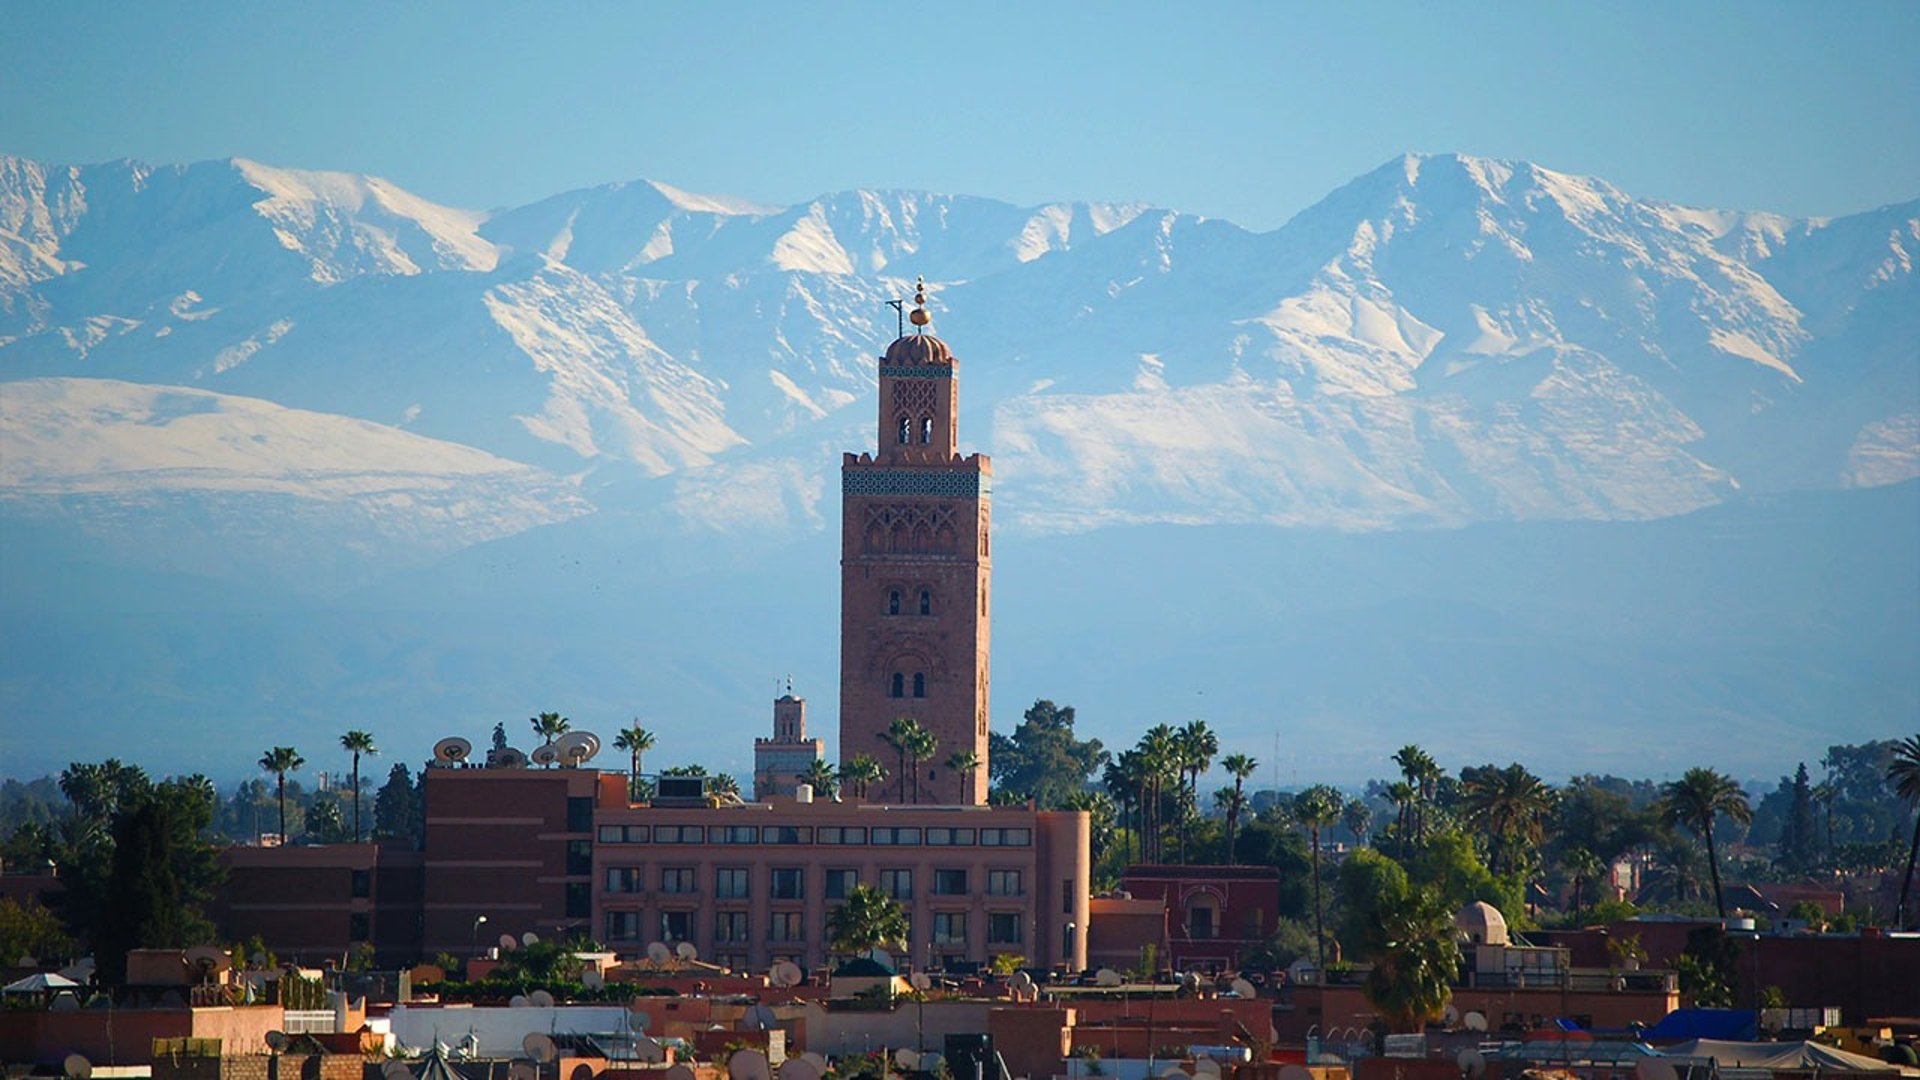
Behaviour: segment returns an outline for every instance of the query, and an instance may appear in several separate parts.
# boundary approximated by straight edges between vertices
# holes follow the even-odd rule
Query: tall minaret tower
[[[924,331],[929,322],[924,285],[917,285],[912,315],[915,331],[894,341],[879,364],[877,454],[844,455],[840,762],[868,753],[885,765],[889,776],[868,798],[907,801],[927,803],[978,804],[985,802],[988,754],[990,521],[990,460],[984,455],[959,456],[957,445],[957,362],[944,342]],[[899,776],[899,755],[883,738],[895,718],[911,718],[934,735],[938,746],[910,778]],[[962,774],[947,763],[959,751],[972,751],[979,767]]]

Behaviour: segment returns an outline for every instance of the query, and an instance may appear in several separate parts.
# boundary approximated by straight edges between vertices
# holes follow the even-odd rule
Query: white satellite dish
[[[746,1012],[743,1018],[746,1022],[749,1029],[757,1032],[770,1030],[778,1025],[778,1017],[772,1008],[761,1004],[757,1004],[750,1007]]]
[[[663,1080],[695,1080],[696,1075],[690,1067],[682,1063],[677,1062],[665,1071]]]
[[[926,973],[915,971],[910,978],[910,982],[914,989],[921,991],[925,991],[931,988],[932,983],[931,979]]]
[[[1460,1017],[1459,1009],[1451,1003],[1444,1008],[1441,1018],[1443,1025],[1450,1029],[1458,1024]]]
[[[557,1056],[557,1047],[548,1035],[538,1032],[530,1032],[523,1038],[522,1045],[524,1051],[534,1061],[543,1064],[553,1061]]]
[[[529,763],[528,754],[514,747],[506,747],[490,755],[489,766],[503,768],[526,768]]]
[[[655,1039],[644,1036],[634,1041],[634,1051],[639,1060],[645,1063],[656,1064],[664,1061],[666,1056],[665,1047]]]
[[[1232,992],[1238,997],[1251,999],[1258,996],[1257,990],[1252,983],[1244,978],[1236,977],[1230,984]]]
[[[784,960],[775,964],[770,974],[772,979],[776,985],[786,987],[796,986],[805,979],[804,972],[799,965],[790,960]]]
[[[695,961],[700,953],[697,947],[692,941],[681,941],[675,947],[675,953],[682,961]]]
[[[630,1022],[634,1030],[643,1032],[651,1025],[651,1016],[640,1007],[640,1003],[637,999],[630,1008]]]
[[[569,732],[562,735],[552,744],[560,762],[570,767],[575,767],[585,760],[588,754],[590,736],[584,732]]]
[[[226,951],[214,946],[197,946],[186,951],[186,959],[193,964],[202,977],[208,977],[229,970],[232,965],[232,958]]]
[[[786,1060],[779,1068],[779,1080],[821,1080],[823,1073],[802,1057],[794,1057]]]
[[[535,749],[528,757],[533,764],[544,766],[552,765],[559,760],[559,754],[552,744],[547,744]]]
[[[903,1070],[913,1070],[917,1068],[920,1056],[918,1052],[911,1048],[901,1048],[895,1052],[894,1060]]]
[[[1212,1077],[1216,1078],[1222,1076],[1222,1070],[1219,1062],[1210,1057],[1202,1056],[1195,1059],[1194,1064],[1194,1074],[1195,1078],[1206,1077]]]
[[[735,1051],[728,1059],[728,1070],[731,1080],[771,1080],[771,1073],[767,1057],[760,1051],[748,1048]]]
[[[498,942],[499,948],[503,951],[512,951],[518,947],[518,939],[512,933],[504,933],[499,936]]]
[[[289,1043],[288,1035],[281,1030],[276,1029],[265,1032],[263,1040],[272,1051],[284,1051]]]
[[[1487,1018],[1484,1014],[1476,1010],[1470,1010],[1462,1015],[1462,1024],[1468,1031],[1483,1032],[1487,1030]]]
[[[1480,1078],[1486,1070],[1486,1061],[1484,1056],[1478,1049],[1468,1048],[1459,1053],[1456,1060],[1464,1076],[1470,1078]]]
[[[1096,972],[1095,979],[1096,985],[1102,987],[1116,987],[1122,984],[1123,980],[1118,972],[1110,968],[1103,967]]]
[[[1030,974],[1023,970],[1015,973],[1009,980],[1009,984],[1016,993],[1023,994],[1034,987],[1034,983]]]
[[[555,1001],[553,995],[545,989],[536,989],[528,995],[530,1006],[538,1008],[553,1008]]]
[[[413,1076],[404,1061],[398,1058],[393,1058],[385,1062],[380,1069],[384,1080],[414,1080]]]
[[[527,995],[515,994],[509,1000],[509,1007],[517,1009],[522,1008],[528,1008],[531,1004],[531,1000]]]
[[[587,967],[582,971],[581,978],[582,984],[589,989],[597,990],[605,985],[604,974],[596,967]]]
[[[527,931],[520,936],[520,942],[523,947],[530,947],[541,940],[537,933],[531,931]]]
[[[649,960],[656,965],[666,964],[671,958],[673,953],[664,943],[656,941],[651,943],[647,946],[646,953]]]
[[[93,1066],[90,1060],[85,1055],[78,1053],[71,1053],[63,1060],[62,1067],[64,1076],[77,1080],[87,1080],[92,1076]]]
[[[441,739],[433,747],[434,761],[441,764],[458,764],[465,761],[470,756],[472,747],[468,740],[456,736]]]

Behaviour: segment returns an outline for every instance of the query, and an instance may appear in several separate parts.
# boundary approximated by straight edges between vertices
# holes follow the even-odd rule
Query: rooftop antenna
[[[885,300],[885,304],[896,311],[897,319],[897,337],[905,337],[905,320],[904,301],[899,298]]]

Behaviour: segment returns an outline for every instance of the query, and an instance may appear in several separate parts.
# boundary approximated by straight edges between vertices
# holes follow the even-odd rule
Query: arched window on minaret
[[[931,594],[930,590],[922,588],[919,593],[919,615],[930,615],[932,606]]]
[[[931,416],[923,416],[921,419],[920,430],[920,442],[928,445],[931,441],[933,422]]]
[[[897,442],[902,445],[910,443],[911,423],[908,417],[903,416],[899,418],[898,425]]]
[[[891,680],[890,696],[894,698],[900,698],[904,697],[904,686],[905,682],[903,673],[896,672],[892,675]]]
[[[889,591],[888,603],[888,615],[899,615],[901,612],[901,591],[898,589],[893,589]]]
[[[915,673],[913,677],[913,696],[916,698],[924,698],[926,695],[926,677],[924,673]]]

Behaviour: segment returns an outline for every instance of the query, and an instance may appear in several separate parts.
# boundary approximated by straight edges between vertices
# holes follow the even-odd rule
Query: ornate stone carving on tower
[[[812,764],[824,757],[824,740],[806,736],[806,700],[794,697],[790,679],[786,693],[774,701],[774,730],[772,739],[757,738],[754,743],[755,767],[753,782],[753,798],[759,800],[775,795],[791,796]]]
[[[913,801],[916,779],[898,776],[900,758],[884,737],[895,718],[914,718],[938,740],[935,752],[917,765],[918,802],[975,805],[985,802],[988,754],[990,523],[990,459],[982,454],[960,457],[957,448],[957,362],[944,342],[922,331],[928,322],[923,285],[915,295],[914,332],[891,343],[878,368],[878,452],[844,455],[840,762],[864,753],[879,759],[890,776],[869,798]],[[974,753],[978,766],[963,773],[947,767],[950,757],[965,750]]]

